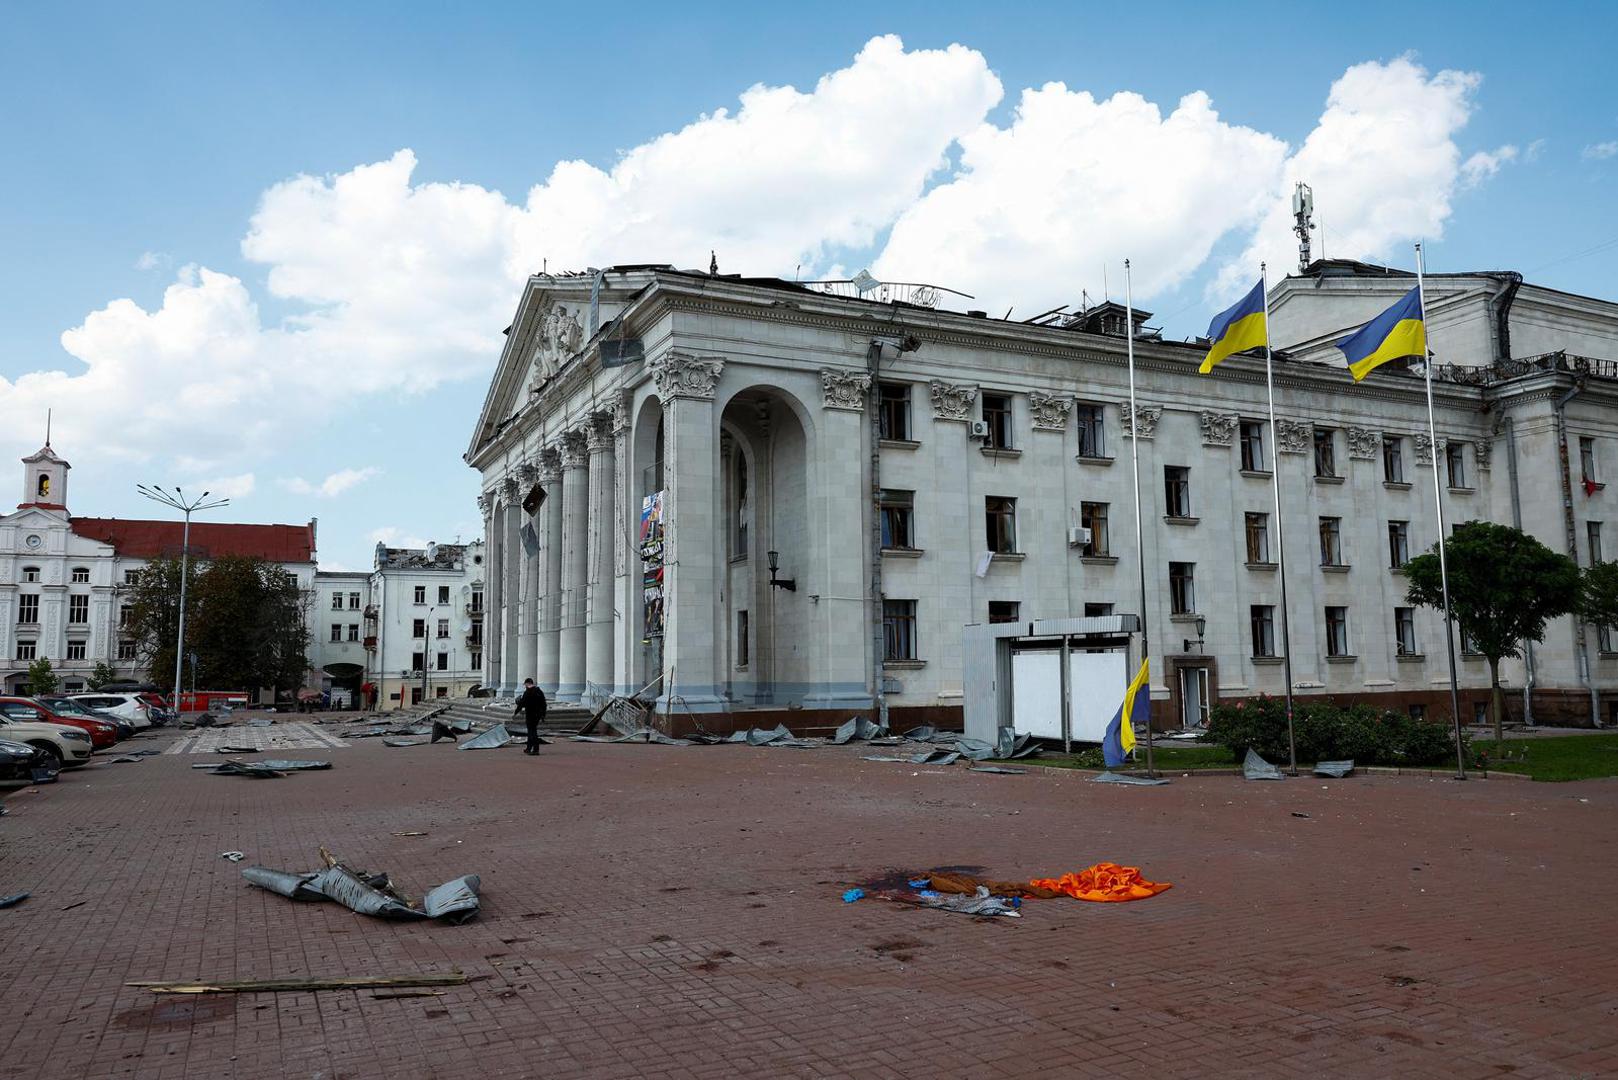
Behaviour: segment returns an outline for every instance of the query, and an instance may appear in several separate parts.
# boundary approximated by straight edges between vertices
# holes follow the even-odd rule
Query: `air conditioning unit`
[[[1069,546],[1074,548],[1083,547],[1091,543],[1092,537],[1091,529],[1079,526],[1071,526],[1068,531],[1068,540]]]
[[[983,440],[987,440],[990,435],[990,427],[988,421],[984,420],[972,420],[969,425],[969,438]]]

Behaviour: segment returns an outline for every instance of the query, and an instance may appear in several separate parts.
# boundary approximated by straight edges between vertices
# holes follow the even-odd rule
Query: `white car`
[[[24,704],[7,702],[0,704],[0,738],[29,745],[45,752],[56,768],[70,768],[84,765],[89,761],[93,750],[90,735],[81,729],[43,721],[41,712]]]
[[[89,708],[115,716],[126,721],[138,731],[153,726],[149,707],[137,693],[90,693],[70,695],[71,699]]]

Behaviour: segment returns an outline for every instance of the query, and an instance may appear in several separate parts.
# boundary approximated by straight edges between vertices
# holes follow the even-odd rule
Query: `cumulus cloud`
[[[238,475],[217,477],[211,480],[190,483],[185,485],[194,492],[206,491],[211,498],[241,499],[253,493],[256,486],[255,474],[250,472]]]
[[[172,258],[168,253],[147,251],[141,254],[133,265],[135,269],[141,271],[148,271],[165,268],[172,264]]]
[[[1256,276],[1259,261],[1268,261],[1272,280],[1296,267],[1296,242],[1292,234],[1291,196],[1295,181],[1309,183],[1314,195],[1317,222],[1328,231],[1331,258],[1412,260],[1398,245],[1418,239],[1440,237],[1451,212],[1451,198],[1462,178],[1461,153],[1454,138],[1469,119],[1481,77],[1474,73],[1447,70],[1432,74],[1408,57],[1385,63],[1369,62],[1352,66],[1332,85],[1323,114],[1298,151],[1288,158],[1269,205],[1244,253],[1224,267],[1213,291],[1220,297],[1231,296]],[[1485,154],[1476,169],[1492,173]]]
[[[312,483],[301,477],[290,477],[282,480],[281,485],[295,495],[333,498],[380,474],[381,469],[369,466],[358,469],[346,468],[330,474],[318,483]]]
[[[1514,145],[1507,144],[1500,147],[1493,151],[1477,151],[1463,162],[1461,167],[1462,187],[1470,189],[1493,177],[1503,166],[1517,159],[1519,149]]]
[[[370,532],[367,537],[373,545],[377,543],[396,548],[425,548],[430,541],[415,535],[407,533],[398,526],[381,526]]]
[[[1586,160],[1605,160],[1618,156],[1618,140],[1597,143],[1585,146],[1582,151],[1581,157]]]
[[[1547,144],[1547,140],[1543,138],[1537,138],[1530,142],[1526,148],[1523,159],[1529,163],[1533,163],[1539,160],[1542,155]]]

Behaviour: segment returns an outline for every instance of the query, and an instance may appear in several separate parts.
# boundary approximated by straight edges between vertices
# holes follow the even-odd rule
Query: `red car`
[[[0,705],[22,705],[37,711],[41,722],[58,724],[79,729],[90,735],[92,747],[98,749],[112,747],[118,740],[117,726],[111,723],[86,717],[59,713],[31,698],[0,696]]]

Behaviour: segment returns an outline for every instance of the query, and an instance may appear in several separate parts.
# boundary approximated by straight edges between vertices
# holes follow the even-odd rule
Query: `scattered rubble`
[[[459,925],[477,915],[480,905],[479,893],[480,881],[478,875],[464,875],[428,891],[419,908],[396,889],[387,873],[370,874],[347,866],[322,847],[321,856],[326,865],[322,870],[299,873],[254,866],[242,870],[244,879],[256,886],[293,900],[333,900],[360,914],[393,919],[431,919]]]

